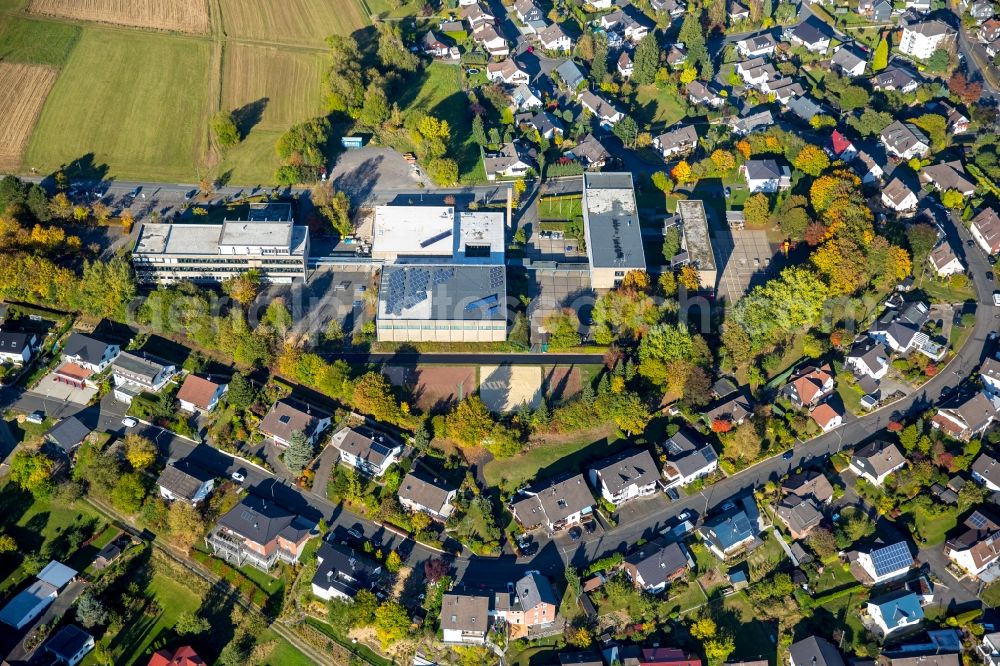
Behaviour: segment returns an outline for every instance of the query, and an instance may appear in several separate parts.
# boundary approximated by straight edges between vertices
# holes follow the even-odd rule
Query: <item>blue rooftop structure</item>
[[[870,600],[868,606],[877,608],[882,617],[884,623],[889,632],[899,628],[915,624],[924,619],[924,614],[918,598],[914,593],[901,591],[885,596]]]
[[[712,550],[721,557],[725,557],[731,552],[756,536],[757,532],[759,512],[752,496],[747,496],[727,503],[722,513],[708,519],[700,529],[701,534]]]

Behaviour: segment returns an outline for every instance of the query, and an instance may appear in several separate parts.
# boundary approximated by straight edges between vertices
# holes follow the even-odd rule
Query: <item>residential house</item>
[[[559,24],[553,23],[539,33],[539,42],[543,49],[548,51],[567,52],[571,51],[573,47],[573,41],[565,32]]]
[[[481,23],[473,31],[472,36],[474,41],[483,47],[484,50],[491,56],[495,58],[504,57],[508,56],[510,52],[509,46],[507,41],[494,25],[489,23]]]
[[[987,582],[995,579],[1000,572],[1000,523],[992,516],[980,509],[968,516],[963,523],[965,529],[958,535],[947,540],[944,547],[944,554],[958,567],[969,575]]]
[[[910,302],[904,309],[889,308],[871,327],[868,333],[870,337],[883,343],[896,354],[906,354],[913,350],[920,351],[934,360],[938,360],[944,351],[943,347],[932,342],[927,334],[921,330],[929,318],[929,307],[921,301]]]
[[[786,89],[779,90],[776,94],[789,111],[805,123],[811,123],[812,119],[819,115],[824,115],[823,107],[812,100],[804,96],[789,99],[782,96]],[[795,83],[792,92],[801,94],[801,84]]]
[[[942,100],[936,103],[935,109],[940,111],[946,116],[947,122],[947,130],[953,134],[960,134],[969,130],[970,120],[956,108],[947,102]]]
[[[611,9],[614,3],[614,0],[590,0],[589,4],[596,10],[607,10]]]
[[[958,160],[926,166],[920,170],[919,175],[921,182],[933,184],[939,191],[955,190],[967,198],[975,194],[975,185],[965,177],[965,170],[963,164]]]
[[[781,490],[783,494],[812,499],[819,504],[829,504],[834,496],[834,490],[828,479],[822,472],[812,470],[791,474],[782,483]]]
[[[831,366],[827,363],[819,367],[808,365],[798,370],[791,375],[787,384],[783,387],[782,392],[795,406],[811,408],[815,406],[834,391],[834,378]]]
[[[788,529],[792,540],[804,539],[822,520],[822,515],[817,504],[811,498],[794,495],[790,495],[779,501],[776,510],[776,515]]]
[[[340,451],[340,461],[345,464],[368,476],[375,478],[380,478],[390,466],[399,460],[403,451],[403,446],[383,435],[368,436],[350,427],[344,427],[332,436],[330,444]]]
[[[404,478],[399,487],[397,493],[399,500],[403,507],[412,512],[422,511],[437,520],[444,521],[450,516],[453,510],[452,502],[455,498],[457,489],[450,484],[430,473],[418,463]]]
[[[869,583],[880,584],[893,579],[905,576],[914,563],[909,547],[904,541],[894,543],[874,548],[868,552],[857,552],[857,563],[868,577]]]
[[[778,78],[778,72],[771,63],[767,62],[765,58],[759,57],[739,62],[734,65],[734,72],[743,80],[746,85],[756,88],[760,88],[768,81]]]
[[[846,163],[850,162],[858,155],[858,151],[852,141],[838,130],[836,128],[831,134],[831,148],[834,155]]]
[[[845,666],[845,662],[835,646],[824,638],[815,636],[811,636],[792,644],[789,648],[789,656],[790,666]]]
[[[749,8],[742,4],[734,0],[730,0],[727,6],[727,14],[730,25],[749,20],[750,16]]]
[[[44,433],[43,437],[45,441],[69,456],[82,444],[90,433],[91,429],[85,425],[75,416],[69,416],[61,420],[54,426]]]
[[[896,444],[878,440],[868,444],[854,452],[851,458],[850,467],[854,472],[876,486],[881,486],[888,475],[906,465],[906,459]]]
[[[658,136],[653,139],[653,145],[661,154],[664,160],[668,160],[671,156],[683,154],[693,151],[697,147],[698,141],[698,135],[694,125],[688,125],[667,132]]]
[[[631,499],[650,495],[655,493],[660,476],[660,472],[649,452],[643,448],[633,451],[627,451],[599,462],[589,469],[588,474],[592,486],[600,492],[602,498],[613,505],[618,506]]]
[[[555,621],[559,602],[549,580],[537,572],[531,571],[516,582],[512,593],[505,591],[496,593],[493,613],[512,625],[530,628],[550,625]]]
[[[997,418],[997,404],[986,393],[978,392],[956,407],[941,407],[931,421],[932,426],[961,441],[967,441],[982,434]]]
[[[574,91],[579,90],[582,85],[586,83],[586,78],[577,65],[572,60],[568,59],[552,71],[556,73],[559,79],[564,83],[569,90]]]
[[[588,111],[596,117],[602,126],[609,128],[613,126],[624,117],[624,114],[611,103],[588,90],[585,90],[580,94],[579,99],[580,104]]]
[[[557,135],[562,136],[564,132],[564,127],[561,121],[551,113],[547,111],[540,111],[532,115],[523,114],[517,117],[517,121],[519,125],[525,125],[534,129],[544,138],[551,140]]]
[[[860,151],[857,156],[852,165],[855,171],[861,179],[864,185],[876,184],[881,181],[884,171],[879,163],[865,151]]]
[[[829,432],[843,424],[843,415],[829,403],[823,403],[815,407],[810,411],[810,415],[823,432]]]
[[[900,213],[906,213],[915,211],[918,204],[918,200],[917,196],[900,178],[896,177],[891,180],[882,190],[881,195],[881,203],[885,206]]]
[[[622,568],[636,587],[650,594],[658,594],[663,591],[675,580],[683,576],[694,567],[692,557],[682,543],[667,540],[661,537],[639,546],[638,550],[625,558]]]
[[[872,85],[875,90],[890,91],[894,91],[906,93],[915,91],[919,85],[919,81],[916,75],[898,65],[892,64],[882,71],[875,74],[871,79]]]
[[[211,380],[188,373],[176,396],[182,410],[191,413],[204,413],[211,412],[228,389],[228,384]]]
[[[928,256],[928,260],[936,275],[940,277],[947,277],[956,274],[965,272],[965,267],[955,253],[949,242],[945,239],[936,246]]]
[[[996,18],[992,18],[985,21],[980,27],[978,31],[979,40],[985,44],[988,44],[1000,39],[1000,19]]]
[[[779,165],[775,159],[750,159],[739,167],[739,171],[751,193],[761,192],[772,193],[776,192],[780,189],[787,189],[791,183],[790,169],[784,165]]]
[[[112,369],[114,385],[114,395],[117,400],[130,404],[133,398],[141,392],[159,393],[177,372],[176,367],[172,364],[154,358],[145,354],[129,352],[120,352],[112,364]]]
[[[993,492],[1000,491],[1000,464],[991,454],[983,452],[979,455],[973,463],[971,470],[972,478],[978,483]]]
[[[890,19],[892,14],[893,8],[892,4],[887,0],[860,0],[858,7],[860,13],[868,18],[871,22],[880,23],[887,23]]]
[[[686,485],[697,479],[710,475],[718,468],[718,457],[711,444],[705,442],[697,443],[681,429],[666,441],[664,447],[666,451],[666,461],[662,472],[665,479],[665,487],[669,489]]]
[[[774,125],[774,118],[770,110],[764,110],[740,117],[732,117],[728,121],[732,129],[733,133],[739,136],[743,136],[757,130],[761,130]]]
[[[489,627],[491,601],[489,595],[483,595],[456,593],[447,593],[443,595],[439,617],[444,643],[484,645]]]
[[[1000,631],[984,634],[981,644],[975,648],[987,666],[1000,666]]]
[[[696,655],[687,655],[682,649],[661,647],[649,648],[633,645],[619,645],[613,642],[610,647],[603,651],[604,660],[600,664],[609,664],[625,666],[702,666],[702,661]]]
[[[221,517],[205,539],[206,545],[215,555],[239,567],[249,564],[267,572],[279,561],[291,564],[297,563],[315,525],[271,500],[250,494],[246,496],[228,512]]]
[[[502,60],[488,63],[486,67],[486,72],[487,78],[491,81],[499,81],[505,84],[513,86],[524,84],[530,83],[530,75],[524,70],[511,58],[505,58]]]
[[[621,33],[625,39],[633,43],[637,43],[649,33],[650,26],[645,17],[639,15],[632,7],[621,7],[601,17],[599,24],[602,29]]]
[[[86,335],[74,332],[70,336],[62,348],[61,355],[62,364],[56,369],[55,380],[78,388],[82,388],[90,383],[89,379],[92,375],[102,372],[107,369],[120,353],[120,345],[107,343]]]
[[[483,157],[484,166],[488,181],[495,181],[497,177],[506,178],[515,178],[522,177],[536,166],[533,155],[533,149],[528,148],[518,140],[501,145],[497,152],[484,152]]]
[[[691,103],[696,106],[705,105],[716,109],[725,103],[725,99],[720,95],[705,84],[698,81],[692,81],[686,85],[686,89],[688,98]]]
[[[987,357],[983,362],[979,369],[980,380],[983,385],[983,389],[991,398],[1000,395],[1000,361],[992,357]]]
[[[703,414],[709,425],[718,421],[725,421],[734,426],[741,425],[752,413],[752,402],[746,390],[738,389],[734,385],[729,393],[722,394],[716,393],[718,399],[709,405],[707,409]]]
[[[688,52],[683,43],[673,43],[667,51],[666,61],[669,66],[674,69],[677,69],[686,64],[688,57]]]
[[[930,153],[930,141],[922,131],[911,123],[904,123],[898,120],[885,127],[880,134],[880,140],[888,152],[904,160],[908,160],[914,157],[923,157]]]
[[[541,9],[531,0],[516,0],[513,7],[519,21],[525,25],[531,22],[544,20],[544,15]]]
[[[657,12],[664,12],[674,18],[683,16],[686,11],[686,4],[678,0],[651,0],[650,4],[652,9]]]
[[[633,61],[628,51],[624,50],[619,55],[616,67],[620,76],[625,79],[629,79],[633,73],[634,65]]]
[[[424,54],[434,57],[446,57],[449,53],[449,46],[435,35],[433,31],[428,31],[423,36],[420,42],[421,48]]]
[[[860,55],[846,46],[841,46],[835,52],[831,60],[831,65],[841,72],[845,76],[852,78],[860,77],[865,73],[866,65],[866,60]]]
[[[345,545],[324,539],[316,553],[317,567],[312,579],[312,592],[314,596],[327,601],[334,599],[352,601],[360,590],[372,588],[382,571],[379,563]]]
[[[571,149],[571,155],[581,162],[586,169],[599,169],[604,167],[611,155],[599,139],[592,134],[588,134],[580,141],[578,145]]]
[[[816,17],[811,17],[786,31],[786,37],[791,44],[802,47],[811,52],[818,53],[824,53],[830,48],[831,34],[826,25]]]
[[[917,626],[923,621],[924,615],[919,599],[915,593],[904,590],[900,590],[889,594],[871,599],[867,603],[867,611],[869,616],[884,637],[892,635]]]
[[[736,48],[741,57],[746,58],[755,58],[763,56],[769,56],[774,53],[776,46],[776,41],[770,33],[763,34],[747,37],[736,42]]]
[[[755,540],[760,530],[760,517],[759,510],[752,495],[747,495],[726,503],[722,511],[706,519],[702,526],[698,528],[698,534],[710,551],[720,559],[725,560],[743,549]]]
[[[12,597],[0,611],[0,622],[19,631],[36,619],[53,603],[63,588],[76,577],[77,572],[56,561],[52,561],[40,571],[30,585]]]
[[[971,221],[970,230],[975,242],[988,254],[997,254],[1000,250],[1000,217],[992,207],[981,210]]]
[[[215,475],[200,467],[190,460],[185,458],[165,466],[157,481],[161,497],[166,500],[171,501],[179,500],[195,506],[207,498],[214,488]]]
[[[869,377],[875,380],[880,380],[887,374],[889,367],[889,355],[886,348],[881,342],[877,342],[865,335],[860,341],[855,344],[845,357],[845,365],[853,370],[857,377]]]
[[[543,101],[538,92],[526,84],[521,83],[510,93],[511,107],[512,112],[533,110],[543,107]]]
[[[582,474],[577,474],[549,482],[535,489],[522,491],[521,495],[512,502],[511,510],[514,517],[526,530],[541,525],[551,532],[557,531],[579,523],[585,518],[591,516],[594,503],[593,497]]]
[[[0,331],[0,362],[21,365],[29,362],[38,344],[37,336],[33,333],[14,331]]]
[[[487,6],[477,1],[463,6],[460,13],[463,20],[468,22],[470,30],[474,30],[481,25],[495,23],[495,18],[490,12]]]
[[[288,400],[279,400],[272,405],[268,412],[258,425],[258,431],[280,447],[287,447],[290,443],[292,436],[295,432],[301,432],[310,444],[315,445],[319,437],[331,424],[331,417],[320,414],[314,414],[311,406],[307,405],[303,408]]]
[[[68,624],[61,627],[50,636],[43,645],[42,652],[51,659],[51,663],[67,666],[75,666],[83,660],[86,655],[94,649],[95,645],[94,637],[74,624]]]
[[[147,666],[207,666],[207,664],[195,651],[191,646],[182,646],[173,651],[166,649],[159,650],[153,654]]]
[[[942,21],[934,19],[903,26],[902,35],[898,47],[901,53],[923,60],[928,60],[936,50],[946,48],[955,40],[957,32]]]

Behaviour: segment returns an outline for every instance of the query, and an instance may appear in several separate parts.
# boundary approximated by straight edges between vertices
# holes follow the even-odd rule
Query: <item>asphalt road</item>
[[[603,363],[604,355],[597,353],[532,353],[528,354],[488,353],[412,353],[408,352],[388,353],[371,353],[331,352],[320,355],[330,359],[341,359],[352,364],[370,364],[415,365],[436,364],[459,365],[465,364],[508,365],[582,365]]]

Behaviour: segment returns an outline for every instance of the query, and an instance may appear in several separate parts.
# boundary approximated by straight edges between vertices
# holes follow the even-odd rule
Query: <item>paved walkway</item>
[[[324,499],[328,499],[326,490],[334,466],[339,459],[339,450],[331,444],[327,444],[324,448],[319,457],[316,467],[316,471],[311,492],[316,495]]]

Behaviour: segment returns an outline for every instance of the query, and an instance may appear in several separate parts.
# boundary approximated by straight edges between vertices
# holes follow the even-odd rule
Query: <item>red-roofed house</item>
[[[842,424],[842,415],[827,403],[822,403],[812,410],[811,415],[814,420],[824,432],[828,432]]]
[[[800,407],[811,407],[816,405],[834,390],[834,379],[830,364],[825,364],[821,367],[807,366],[792,375],[782,391],[794,404]]]
[[[831,135],[831,142],[833,153],[845,162],[850,162],[857,156],[858,151],[850,140],[838,130],[834,130]]]
[[[182,646],[172,653],[166,649],[155,652],[148,663],[148,666],[206,666],[206,662],[189,646]]]
[[[182,410],[192,413],[197,412],[209,412],[213,410],[220,399],[228,389],[228,385],[224,383],[218,383],[189,373],[176,396]]]

